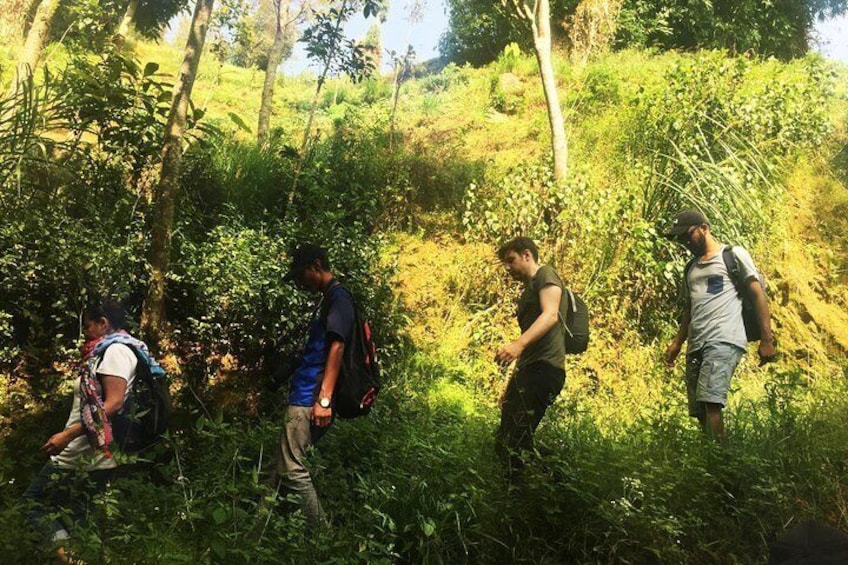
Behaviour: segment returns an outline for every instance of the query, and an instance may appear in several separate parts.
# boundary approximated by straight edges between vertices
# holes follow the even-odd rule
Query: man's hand
[[[668,345],[665,351],[665,363],[667,367],[672,368],[681,350],[681,343],[675,339]]]
[[[312,406],[312,420],[315,425],[321,427],[329,426],[332,420],[332,407],[324,408],[317,402]]]
[[[768,363],[776,361],[778,355],[773,341],[769,340],[761,340],[758,349],[758,353],[760,360],[760,367]]]
[[[41,451],[49,455],[57,455],[62,452],[73,439],[66,429],[63,431],[55,434],[49,438],[45,444],[41,447]]]
[[[502,365],[507,365],[518,359],[521,355],[524,349],[523,345],[516,340],[505,345],[500,349],[498,351],[495,356],[495,361]]]

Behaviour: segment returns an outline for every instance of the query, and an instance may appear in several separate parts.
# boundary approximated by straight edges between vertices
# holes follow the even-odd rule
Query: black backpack
[[[350,296],[354,306],[355,318],[353,332],[350,342],[350,347],[346,348],[340,374],[334,391],[335,411],[340,418],[351,419],[369,414],[381,386],[380,369],[377,357],[376,347],[370,322],[363,317],[350,290],[343,286],[339,285]],[[329,306],[321,314],[325,321]]]
[[[589,315],[587,306],[583,300],[569,289],[563,287],[564,292],[560,304],[559,318],[563,325],[565,337],[565,348],[567,354],[580,354],[586,351],[589,341]]]
[[[752,298],[745,288],[745,281],[741,280],[740,269],[737,257],[733,250],[733,246],[725,246],[722,252],[722,257],[729,276],[737,292],[738,296],[742,302],[742,316],[747,340],[750,342],[759,341],[761,338],[761,332],[759,320]],[[688,289],[688,274],[698,257],[689,260],[684,269],[684,284]],[[766,284],[761,274],[759,280],[761,286],[764,292],[766,291]]]
[[[120,412],[111,418],[113,440],[118,450],[127,453],[137,453],[159,442],[162,436],[167,429],[171,411],[171,405],[169,385],[167,374],[159,368],[153,372],[145,357],[132,346],[128,346],[134,353],[138,361],[131,391]]]

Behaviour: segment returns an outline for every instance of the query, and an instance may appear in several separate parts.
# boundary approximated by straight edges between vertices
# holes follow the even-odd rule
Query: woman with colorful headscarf
[[[112,419],[119,415],[131,393],[139,360],[135,351],[141,351],[144,359],[148,359],[146,345],[125,332],[126,313],[117,302],[106,300],[86,308],[83,314],[85,344],[82,349],[82,357],[71,413],[63,430],[51,436],[40,449],[50,457],[24,493],[24,498],[30,502],[27,518],[31,525],[55,546],[60,563],[72,563],[66,547],[70,537],[69,528],[86,521],[86,509],[92,496],[102,491],[118,464],[112,452]],[[54,518],[57,512],[67,511],[64,522]]]

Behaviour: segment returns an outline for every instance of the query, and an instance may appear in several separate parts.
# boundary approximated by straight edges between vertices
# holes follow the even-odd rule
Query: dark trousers
[[[45,543],[58,543],[70,536],[66,524],[57,517],[63,515],[71,523],[78,523],[86,520],[92,497],[102,491],[115,469],[86,472],[59,468],[48,460],[30,483],[23,496],[28,505],[26,512],[26,518],[31,527],[43,537]]]
[[[544,362],[537,362],[518,369],[513,376],[507,386],[502,407],[500,426],[496,435],[496,447],[498,454],[514,466],[520,467],[523,463],[521,452],[533,450],[533,435],[547,409],[561,391],[565,381],[565,371],[561,368],[555,367]]]

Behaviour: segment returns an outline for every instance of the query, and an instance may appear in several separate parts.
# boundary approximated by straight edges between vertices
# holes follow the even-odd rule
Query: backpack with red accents
[[[351,291],[342,285],[337,286],[348,293],[354,305],[355,319],[349,348],[345,349],[341,371],[335,388],[334,397],[335,411],[340,418],[349,419],[360,417],[369,414],[381,386],[380,369],[377,357],[377,350],[371,324],[362,314]]]

